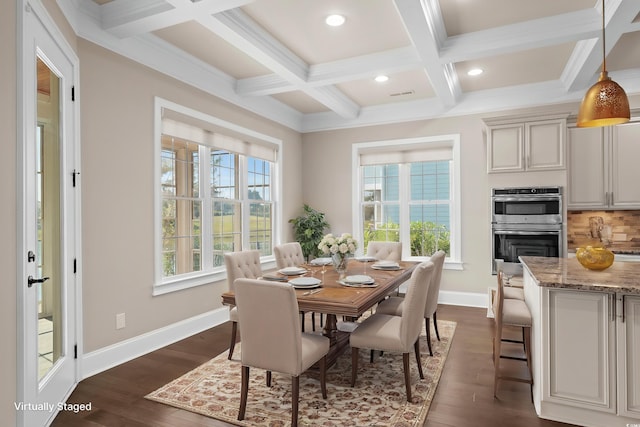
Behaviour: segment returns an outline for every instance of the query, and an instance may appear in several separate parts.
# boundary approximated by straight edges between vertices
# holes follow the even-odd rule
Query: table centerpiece
[[[346,272],[349,259],[353,257],[358,246],[357,241],[348,233],[344,233],[338,237],[330,233],[323,237],[321,241],[318,245],[323,254],[331,256],[332,262],[335,269],[341,276]]]

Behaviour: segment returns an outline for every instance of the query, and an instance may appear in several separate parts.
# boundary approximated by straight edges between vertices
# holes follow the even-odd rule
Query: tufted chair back
[[[375,258],[379,260],[401,261],[402,253],[402,242],[369,241],[367,248],[367,255]]]
[[[246,251],[234,252],[224,254],[225,266],[226,266],[228,286],[230,291],[234,291],[234,281],[239,278],[255,279],[261,276],[262,272],[260,262],[260,252],[257,250],[250,250]]]
[[[305,262],[304,255],[301,246],[299,242],[292,242],[283,244],[274,247],[274,253],[278,269],[287,267],[302,266]]]

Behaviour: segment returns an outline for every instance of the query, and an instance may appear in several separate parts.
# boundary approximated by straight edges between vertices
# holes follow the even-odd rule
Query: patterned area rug
[[[413,352],[410,358],[412,393],[412,403],[407,402],[402,367],[402,355],[387,353],[375,357],[374,362],[370,363],[368,350],[361,350],[358,375],[355,388],[350,388],[351,364],[351,353],[347,350],[327,372],[328,399],[322,399],[317,373],[309,372],[300,376],[299,426],[376,426],[417,427],[423,425],[442,372],[456,327],[456,322],[438,321],[441,341],[437,341],[432,331],[434,357],[429,357],[424,329],[420,340],[423,368],[425,379],[420,380]],[[241,426],[290,426],[291,414],[291,377],[273,372],[272,388],[266,388],[266,372],[259,369],[251,369],[248,399],[245,420],[237,421],[240,396],[241,345],[236,345],[233,360],[228,360],[225,352],[172,382],[149,394],[146,398]]]

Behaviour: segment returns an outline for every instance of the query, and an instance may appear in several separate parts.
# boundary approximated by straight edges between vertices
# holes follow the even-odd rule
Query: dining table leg
[[[336,344],[338,331],[337,328],[337,318],[335,314],[327,314],[325,324],[323,330],[323,335],[330,339],[330,345],[333,346]]]

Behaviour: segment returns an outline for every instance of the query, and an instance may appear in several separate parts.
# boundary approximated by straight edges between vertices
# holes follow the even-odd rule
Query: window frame
[[[353,194],[358,195],[352,199],[353,236],[360,242],[364,242],[363,229],[362,203],[361,198],[363,187],[361,168],[361,154],[373,149],[383,152],[395,153],[398,146],[410,153],[412,149],[422,151],[426,149],[446,146],[450,147],[452,154],[451,191],[450,202],[453,206],[450,219],[451,237],[450,255],[445,259],[445,269],[462,270],[463,266],[461,254],[461,199],[460,134],[450,134],[449,135],[429,136],[401,139],[373,141],[352,144],[352,156],[354,167],[352,171]],[[429,258],[427,257],[410,256],[409,223],[400,225],[400,240],[403,244],[403,260],[420,262]],[[402,185],[402,180],[399,191],[400,201],[400,217],[406,221],[409,217],[410,187]],[[400,165],[400,180],[404,174],[409,175],[409,162],[395,163]],[[367,248],[360,247],[358,252],[361,256]]]
[[[159,97],[154,97],[154,104],[154,268],[153,295],[160,295],[210,283],[226,279],[226,271],[223,265],[199,271],[181,274],[167,278],[163,277],[162,234],[162,204],[163,200],[161,180],[161,161],[163,128],[162,123],[163,111],[167,110],[197,121],[201,123],[209,124],[223,133],[225,129],[235,136],[244,136],[251,141],[256,141],[274,151],[274,160],[270,171],[272,187],[270,204],[273,206],[271,223],[273,246],[279,242],[282,213],[280,198],[282,191],[282,141],[272,137],[235,124]],[[248,173],[245,159],[251,155],[242,154],[240,163],[245,163],[241,169],[240,184],[242,193],[242,205],[248,207],[252,201],[248,197],[248,191],[249,187],[244,175]],[[242,249],[248,249],[250,232],[247,227],[250,222],[243,211],[241,220],[243,224]],[[201,240],[201,261],[204,265],[204,245],[210,243],[210,237],[203,225]],[[275,259],[272,253],[268,256],[261,256],[261,263],[264,270],[275,266]],[[205,216],[204,204],[213,201],[213,197],[205,198],[201,195],[199,199],[203,201],[202,224],[209,219],[210,215]]]

